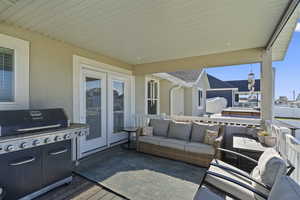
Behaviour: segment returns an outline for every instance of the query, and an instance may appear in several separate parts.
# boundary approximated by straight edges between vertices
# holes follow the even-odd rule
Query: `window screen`
[[[14,73],[14,50],[6,48],[0,47],[0,102],[13,102],[14,100],[14,78],[15,80]]]

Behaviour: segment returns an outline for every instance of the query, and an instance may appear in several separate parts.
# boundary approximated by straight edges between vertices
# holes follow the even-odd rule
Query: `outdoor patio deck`
[[[126,199],[122,197],[113,193],[97,184],[94,183],[88,180],[87,179],[77,175],[74,175],[74,178],[71,184],[65,185],[57,188],[35,199],[38,200],[91,200],[124,200]]]

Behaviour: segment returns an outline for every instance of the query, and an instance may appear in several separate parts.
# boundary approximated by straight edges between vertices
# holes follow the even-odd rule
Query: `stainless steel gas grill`
[[[1,128],[0,145],[0,185],[6,192],[5,199],[11,200],[16,199],[32,199],[58,186],[72,181],[72,172],[76,158],[76,138],[88,134],[88,129],[85,125],[75,124],[69,124],[66,115],[62,109],[48,109],[46,110],[28,110],[6,111],[0,111],[0,124]]]

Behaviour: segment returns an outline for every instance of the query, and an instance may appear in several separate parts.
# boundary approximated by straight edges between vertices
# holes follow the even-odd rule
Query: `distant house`
[[[226,99],[228,104],[227,105],[228,107],[237,106],[249,106],[249,104],[253,104],[258,107],[260,96],[260,80],[258,79],[255,80],[254,88],[254,92],[252,94],[254,97],[250,102],[248,98],[251,94],[251,93],[248,87],[248,80],[241,80],[223,81],[212,76],[208,74],[207,73],[207,77],[209,82],[209,89],[207,89],[207,98],[222,97]]]

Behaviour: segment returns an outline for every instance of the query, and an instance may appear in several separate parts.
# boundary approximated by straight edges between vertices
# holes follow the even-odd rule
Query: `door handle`
[[[36,160],[35,157],[32,157],[32,158],[18,162],[8,164],[11,166],[17,166],[25,164],[30,163]]]
[[[59,151],[48,153],[51,155],[58,155],[64,153],[65,153],[69,150],[66,149],[64,149]]]

